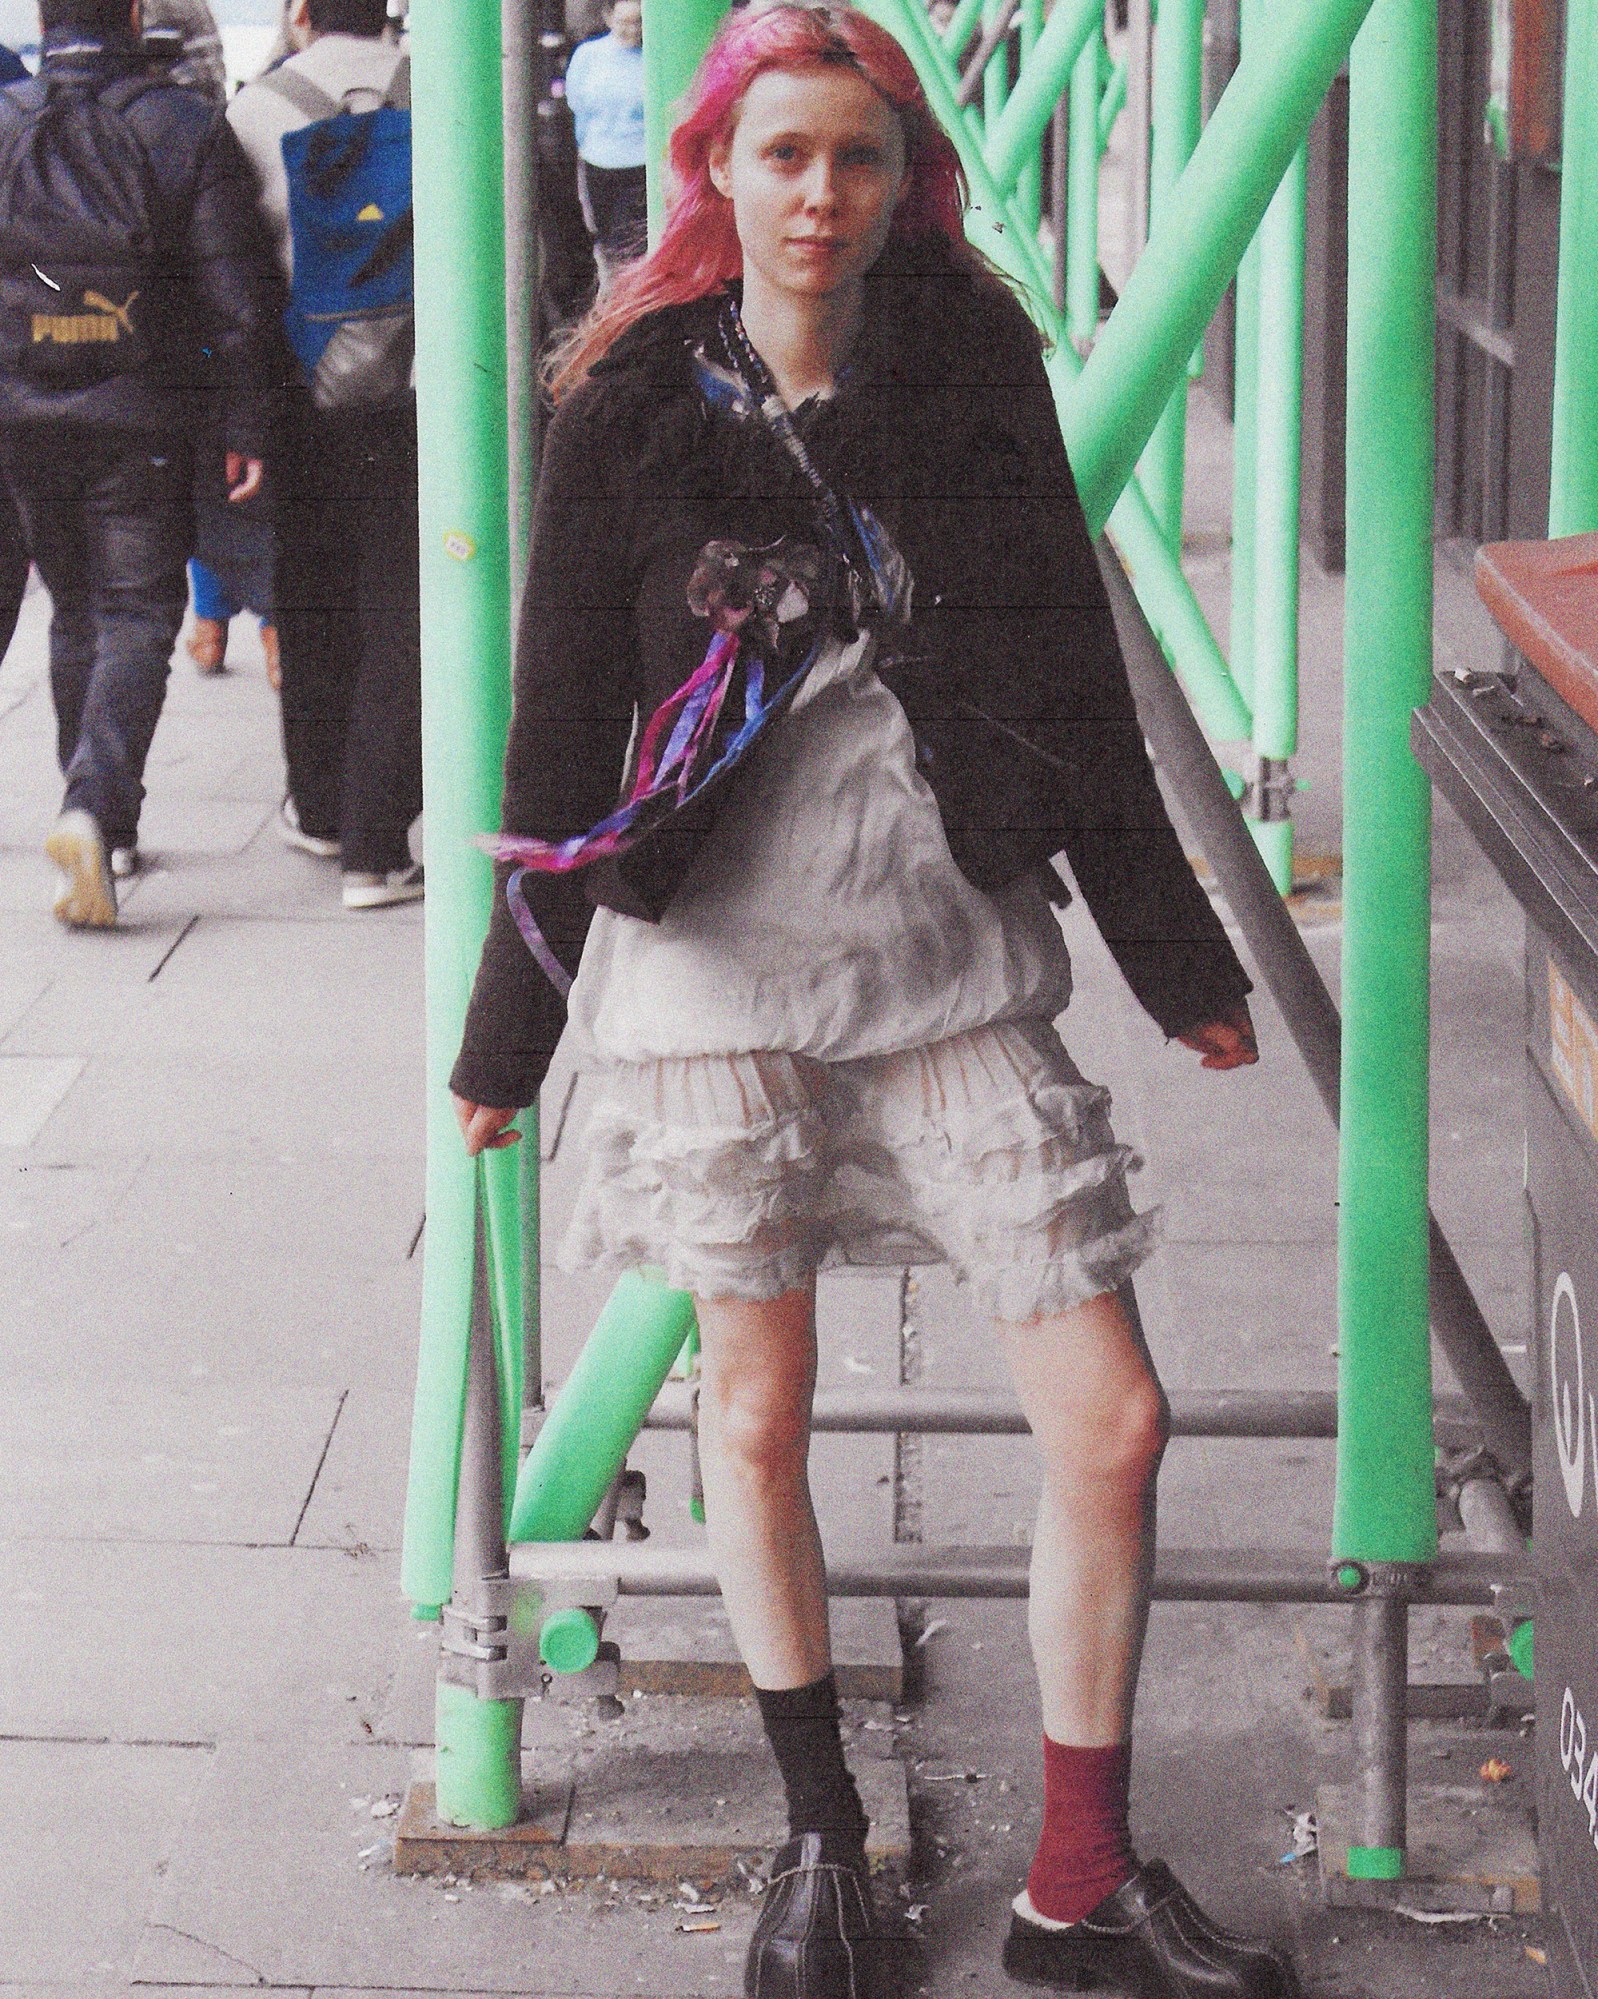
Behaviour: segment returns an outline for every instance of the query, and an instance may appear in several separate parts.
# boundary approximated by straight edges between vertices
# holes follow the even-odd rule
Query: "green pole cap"
[[[413,1603],[410,1614],[413,1620],[425,1622],[437,1622],[441,1620],[442,1606],[437,1604]]]
[[[1403,1879],[1405,1866],[1405,1849],[1398,1847],[1379,1847],[1349,1846],[1347,1867],[1348,1877],[1353,1880],[1385,1881]]]
[[[1533,1679],[1533,1619],[1527,1618],[1519,1622],[1514,1628],[1509,1639],[1508,1648],[1511,1659],[1516,1668],[1528,1681]]]
[[[540,1658],[553,1672],[563,1674],[580,1673],[594,1663],[599,1650],[599,1630],[589,1611],[576,1607],[555,1611],[542,1625],[539,1640]]]
[[[1359,1591],[1366,1581],[1365,1571],[1360,1565],[1353,1563],[1343,1563],[1338,1566],[1335,1572],[1335,1581],[1338,1587],[1350,1593]]]

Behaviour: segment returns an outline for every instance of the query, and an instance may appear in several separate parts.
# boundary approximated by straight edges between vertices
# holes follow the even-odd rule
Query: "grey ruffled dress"
[[[600,909],[569,998],[569,1030],[597,1086],[586,1131],[582,1186],[558,1259],[568,1269],[655,1267],[700,1296],[772,1297],[807,1284],[818,1269],[838,1264],[950,1263],[990,1316],[1020,1323],[1071,1307],[1124,1281],[1153,1248],[1155,1217],[1132,1212],[1125,1173],[1141,1163],[1111,1132],[1108,1092],[1081,1077],[1051,1024],[1071,997],[1070,957],[1042,885],[1028,877],[995,896],[974,889],[955,865],[902,708],[873,670],[874,637],[830,641],[765,750],[756,775],[733,793],[688,881],[658,925]]]

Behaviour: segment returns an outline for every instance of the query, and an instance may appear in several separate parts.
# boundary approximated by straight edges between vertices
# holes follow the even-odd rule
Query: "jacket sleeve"
[[[585,831],[615,806],[632,726],[638,676],[636,590],[631,557],[636,501],[615,453],[593,421],[594,389],[585,385],[556,413],[545,435],[516,658],[513,716],[505,765],[502,830],[557,841]],[[494,904],[450,1088],[469,1101],[520,1108],[535,1100],[565,1023],[565,1001],[537,965],[517,929],[504,893],[512,867],[496,863]],[[575,975],[593,912],[578,874],[528,874],[521,885],[535,922],[564,969]]]
[[[987,649],[967,683],[982,686],[984,703],[1049,752],[1069,779],[1053,794],[1067,801],[1056,831],[1075,882],[1134,996],[1168,1036],[1229,1014],[1251,984],[1172,826],[1147,752],[1103,582],[1064,448],[1047,372],[1028,329],[1019,326],[1017,343],[995,343],[1003,395],[989,404],[990,416],[1008,427],[1019,455],[1015,473],[999,481],[991,506],[1000,545],[991,601],[1011,628]]]
[[[1075,634],[1070,646],[1071,677],[1082,690],[1082,705],[1098,719],[1097,740],[1083,793],[1089,808],[1067,832],[1065,857],[1096,924],[1135,997],[1166,1034],[1173,1036],[1229,1014],[1252,987],[1209,897],[1197,880],[1165,807],[1137,718],[1128,675],[1064,446],[1047,377],[1039,366],[1029,406],[1029,422],[1042,432],[1049,542],[1065,572]]]
[[[265,455],[275,400],[285,376],[281,278],[258,206],[254,175],[230,125],[219,109],[199,153],[189,212],[187,250],[201,330],[221,408],[224,448],[257,458]]]

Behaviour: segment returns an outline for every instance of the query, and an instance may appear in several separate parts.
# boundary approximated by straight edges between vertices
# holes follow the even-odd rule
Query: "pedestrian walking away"
[[[585,216],[607,284],[620,267],[643,252],[647,231],[647,215],[644,120],[643,15],[641,0],[615,0],[603,10],[607,33],[578,43],[568,61],[563,89],[575,121],[579,187]]]
[[[274,459],[276,558],[274,597],[287,786],[279,830],[290,846],[340,863],[344,906],[364,910],[415,899],[423,893],[422,869],[412,863],[408,834],[421,809],[420,595],[410,187],[409,58],[388,37],[386,0],[292,0],[286,23],[297,52],[239,92],[227,113],[255,170],[258,199],[291,290],[287,326],[297,362]]]
[[[1124,976],[1158,1028],[1217,1071],[1256,1060],[1245,974],[1169,823],[1144,745],[1030,317],[964,237],[959,167],[897,42],[849,8],[779,3],[729,16],[704,59],[669,147],[678,190],[656,249],[618,277],[556,361],[519,645],[492,918],[451,1083],[468,1152],[509,1145],[565,1031],[594,1084],[583,1181],[560,1258],[571,1268],[656,1266],[694,1296],[703,1350],[699,1434],[709,1549],[787,1797],[790,1839],[776,1856],[745,1969],[749,1999],[878,1999],[894,1957],[864,1865],[866,1820],[841,1747],[822,1551],[807,1481],[818,1269],[837,1264],[950,1263],[1006,1355],[1043,1465],[1028,1622],[1042,1714],[1043,1825],[1002,1953],[1012,1977],[1046,1987],[1192,1999],[1290,1999],[1299,1988],[1283,1953],[1214,1924],[1161,1862],[1138,1858],[1128,1831],[1132,1706],[1149,1601],[1154,1483],[1168,1418],[1129,1282],[1156,1242],[1154,1219],[1133,1209],[1106,1091],[1080,1074],[1055,1027],[1072,988],[1053,859],[1062,857]]]
[[[107,927],[117,919],[113,872],[135,867],[144,770],[186,601],[185,566],[193,541],[191,438],[217,398],[231,499],[241,503],[260,489],[280,305],[269,248],[251,198],[250,172],[220,110],[150,62],[140,43],[140,0],[43,0],[41,76],[0,89],[0,463],[15,499],[27,548],[52,598],[50,668],[66,797],[45,846],[63,876],[55,913],[70,926]]]

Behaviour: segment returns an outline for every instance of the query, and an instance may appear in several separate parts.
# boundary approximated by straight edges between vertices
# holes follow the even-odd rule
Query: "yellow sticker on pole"
[[[464,563],[473,559],[477,552],[477,545],[470,535],[459,529],[452,529],[445,532],[443,539],[443,546],[446,554],[454,560]]]

